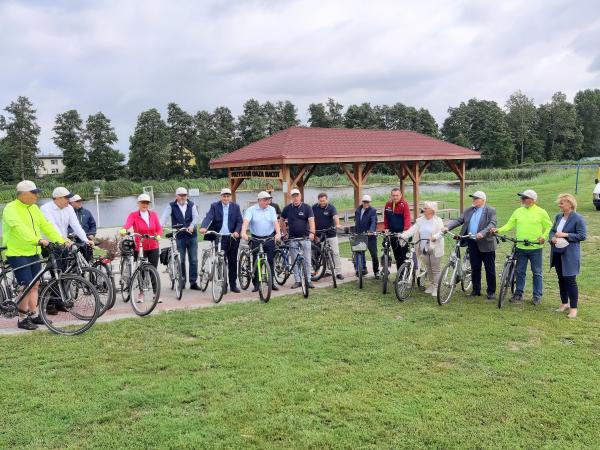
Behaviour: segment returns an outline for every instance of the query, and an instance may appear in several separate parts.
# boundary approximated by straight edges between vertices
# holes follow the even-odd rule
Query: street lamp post
[[[99,186],[96,186],[94,189],[94,193],[96,201],[97,219],[96,217],[97,226],[100,227],[99,205],[99,197],[101,190]]]

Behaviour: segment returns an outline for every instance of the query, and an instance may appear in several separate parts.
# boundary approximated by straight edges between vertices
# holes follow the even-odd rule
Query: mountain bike
[[[209,282],[212,282],[211,289],[212,298],[214,303],[219,303],[227,289],[227,263],[225,253],[221,247],[221,238],[226,235],[222,235],[214,231],[207,231],[205,235],[213,235],[214,239],[211,243],[211,248],[203,250],[201,261],[199,277],[201,290],[206,291]]]
[[[256,278],[258,290],[260,300],[265,303],[269,301],[272,291],[273,278],[270,266],[268,262],[267,254],[264,249],[264,244],[275,239],[273,237],[263,238],[251,238],[249,242],[255,242],[259,245],[253,249],[249,246],[244,248],[240,255],[238,263],[238,276],[241,289],[247,289],[251,281]],[[256,260],[254,260],[254,253],[256,253]]]
[[[183,288],[185,283],[184,276],[182,272],[181,256],[177,246],[177,234],[184,232],[189,233],[186,229],[180,227],[174,226],[172,231],[164,235],[170,240],[170,246],[166,249],[168,253],[166,264],[171,284],[171,290],[175,290],[176,298],[177,300],[181,300],[183,292]]]
[[[311,279],[314,281],[319,281],[325,274],[328,269],[331,273],[333,282],[333,287],[337,289],[337,281],[335,271],[335,261],[332,247],[327,237],[327,232],[337,229],[334,227],[322,230],[316,230],[316,234],[318,234],[318,239],[311,244],[311,263],[312,275]]]
[[[403,301],[408,298],[411,294],[415,284],[421,289],[425,289],[425,281],[427,274],[427,269],[423,264],[418,264],[418,260],[416,250],[417,246],[422,242],[428,242],[428,239],[421,239],[415,242],[410,242],[397,235],[398,240],[405,242],[409,249],[406,254],[406,259],[399,268],[397,272],[394,284],[394,289],[396,296],[399,301]]]
[[[275,278],[279,284],[283,284],[285,281],[282,283],[278,282],[283,279],[287,280],[293,272],[294,267],[297,266],[298,268],[302,293],[305,299],[309,296],[309,282],[308,273],[306,272],[304,263],[305,259],[304,250],[301,244],[307,238],[301,237],[299,238],[287,238],[284,242],[275,252],[276,260],[274,259],[275,272],[276,272]],[[290,256],[289,252],[291,248],[292,243],[298,251],[293,262],[290,263]]]
[[[472,288],[472,271],[471,267],[468,246],[466,249],[463,256],[461,256],[461,248],[464,244],[465,240],[470,239],[476,239],[476,235],[470,234],[460,236],[449,231],[445,233],[450,235],[456,242],[455,248],[451,254],[448,262],[441,272],[440,278],[438,282],[437,301],[440,306],[447,304],[450,300],[457,284],[460,282],[462,291],[466,293]]]
[[[282,241],[280,241],[275,244],[277,245],[274,253],[273,276],[275,281],[280,285],[284,285],[291,274],[291,271],[287,270],[289,263],[289,245]]]
[[[364,285],[364,268],[366,263],[365,254],[368,248],[368,238],[371,233],[352,233],[350,236],[350,242],[355,269],[358,280],[359,289],[362,289]]]
[[[382,288],[382,293],[385,294],[388,292],[388,285],[390,273],[391,261],[391,237],[390,233],[377,233],[382,236],[381,266]]]
[[[510,252],[506,256],[500,280],[500,286],[497,307],[502,308],[509,290],[511,294],[514,294],[516,287],[516,267],[517,259],[516,254],[517,244],[521,243],[527,246],[534,244],[534,242],[527,240],[519,240],[503,235],[497,235],[497,238],[502,242],[510,241],[513,244]]]

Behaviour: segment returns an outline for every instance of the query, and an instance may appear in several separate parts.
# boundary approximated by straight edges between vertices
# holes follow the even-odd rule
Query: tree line
[[[221,175],[207,166],[210,160],[292,126],[300,125],[296,107],[290,100],[261,103],[254,98],[244,102],[242,114],[235,118],[228,107],[219,106],[211,112],[204,110],[191,114],[175,103],[168,104],[166,120],[155,107],[141,113],[129,142],[129,157],[126,164],[124,155],[114,147],[118,140],[110,119],[101,112],[88,116],[85,121],[76,109],[57,114],[53,130],[53,143],[62,151],[65,170],[63,177],[67,182],[97,179],[111,180],[123,177],[134,179],[167,179],[187,177],[208,177]],[[536,106],[533,99],[519,91],[513,93],[502,107],[493,101],[472,99],[448,110],[448,116],[440,128],[428,110],[398,103],[391,105],[373,105],[366,103],[345,107],[330,97],[325,103],[309,104],[307,125],[311,127],[335,127],[398,130],[412,130],[481,152],[482,160],[474,163],[484,167],[504,167],[522,163],[555,160],[575,160],[600,153],[600,88],[578,91],[571,103],[562,92],[555,93],[550,102]],[[0,179],[6,183],[34,177],[38,162],[40,128],[37,124],[36,111],[28,98],[21,96],[5,108],[6,115],[0,115],[0,129],[4,134],[0,139]]]

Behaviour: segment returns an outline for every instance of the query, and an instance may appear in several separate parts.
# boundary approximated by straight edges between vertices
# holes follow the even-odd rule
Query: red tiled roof
[[[480,159],[478,152],[415,132],[404,130],[373,130],[359,129],[291,127],[211,161],[210,168],[239,167],[284,164],[384,161],[442,160],[447,159]]]

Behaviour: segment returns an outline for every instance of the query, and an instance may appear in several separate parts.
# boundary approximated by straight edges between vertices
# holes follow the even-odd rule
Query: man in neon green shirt
[[[524,291],[528,261],[530,262],[533,275],[533,304],[538,306],[541,302],[543,290],[542,266],[543,258],[543,246],[548,238],[552,223],[547,212],[543,209],[536,205],[537,193],[532,190],[526,190],[518,195],[521,199],[522,206],[515,210],[505,225],[497,229],[493,228],[491,232],[502,234],[515,228],[516,239],[520,241],[526,240],[535,243],[530,245],[519,243],[516,250],[517,261],[516,266],[516,290],[510,302],[520,302]]]
[[[24,287],[28,285],[42,269],[39,262],[40,246],[47,246],[50,242],[42,237],[42,232],[53,242],[64,243],[64,239],[52,224],[46,220],[36,204],[40,190],[32,181],[24,180],[17,184],[17,199],[7,204],[3,212],[2,222],[3,234],[3,244],[6,248],[5,254],[9,265],[14,268],[33,263],[32,265],[14,271],[15,277],[20,285]],[[19,316],[18,327],[23,329],[32,330],[44,323],[40,315],[34,316],[37,310],[39,283],[36,283],[19,305]]]

